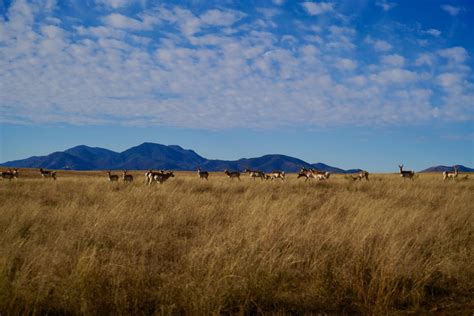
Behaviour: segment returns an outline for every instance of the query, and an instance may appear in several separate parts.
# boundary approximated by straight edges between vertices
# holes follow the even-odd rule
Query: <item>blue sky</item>
[[[463,164],[473,167],[474,149],[474,78],[473,73],[474,41],[471,34],[474,27],[474,2],[470,1],[171,1],[90,0],[86,1],[20,0],[0,2],[0,162],[66,149],[79,144],[103,147],[119,151],[146,141],[178,145],[193,149],[207,158],[235,159],[273,153],[287,154],[312,162],[322,162],[344,168],[362,168],[375,171],[396,171],[398,163],[417,170],[436,164]]]

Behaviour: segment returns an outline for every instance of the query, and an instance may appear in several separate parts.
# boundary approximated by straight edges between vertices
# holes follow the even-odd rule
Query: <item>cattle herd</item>
[[[245,172],[224,170],[225,175],[231,180],[236,179],[240,181],[241,174],[247,174],[253,180],[258,179],[262,181],[272,180],[280,180],[284,182],[288,179],[284,171],[275,170],[269,173],[258,170],[245,169]],[[150,169],[145,172],[145,184],[150,185],[156,183],[163,183],[170,178],[175,176],[173,171],[163,171],[165,170],[154,171]],[[325,181],[329,180],[331,173],[314,169],[309,169],[302,167],[297,174],[297,178],[304,178],[306,182],[312,179],[319,181]],[[111,169],[106,172],[110,182],[118,182],[121,178],[124,183],[129,183],[133,182],[133,175],[129,174],[127,170],[123,170],[122,177],[111,173]],[[468,175],[458,178],[459,171],[455,166],[453,171],[443,171],[443,181],[450,180],[468,180]],[[352,174],[345,177],[353,181],[369,181],[369,172],[363,170],[356,174]],[[19,177],[18,167],[13,169],[10,168],[6,171],[1,172],[1,179],[11,180]],[[400,177],[412,180],[416,179],[415,171],[403,170],[403,165],[399,165]],[[56,180],[56,171],[42,169],[40,167],[39,172],[42,178]],[[208,180],[210,173],[198,167],[197,172],[199,179]]]

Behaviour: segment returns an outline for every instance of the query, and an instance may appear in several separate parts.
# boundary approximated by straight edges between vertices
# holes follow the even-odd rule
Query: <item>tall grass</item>
[[[146,187],[137,173],[132,185],[108,183],[105,175],[87,177],[74,173],[54,181],[33,179],[0,182],[0,314],[34,313],[117,314],[160,314],[181,313],[192,314],[269,312],[320,313],[354,313],[371,314],[424,311],[467,312],[473,309],[474,280],[473,231],[474,182],[442,182],[440,175],[423,175],[413,182],[394,175],[377,175],[367,183],[351,183],[340,177],[331,178],[327,183],[306,183],[292,174],[289,183],[251,181],[245,177],[240,183],[212,173],[208,182],[200,181],[195,174],[180,174],[162,185]]]

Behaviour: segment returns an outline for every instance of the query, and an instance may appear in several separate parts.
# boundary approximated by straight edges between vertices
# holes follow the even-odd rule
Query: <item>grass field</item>
[[[200,181],[195,173],[179,173],[163,185],[145,186],[143,173],[134,173],[134,184],[109,183],[104,173],[59,172],[57,181],[39,179],[37,172],[20,170],[20,179],[0,182],[0,315],[45,313],[102,314],[185,314],[292,312],[296,313],[375,314],[415,312],[472,313],[474,288],[474,180],[443,183],[441,174],[422,174],[413,182],[394,175],[371,175],[371,182],[350,182],[342,176],[332,176],[327,183],[307,183],[291,174],[287,183],[252,181],[244,176],[241,182],[228,180],[222,173],[211,173],[209,182]]]

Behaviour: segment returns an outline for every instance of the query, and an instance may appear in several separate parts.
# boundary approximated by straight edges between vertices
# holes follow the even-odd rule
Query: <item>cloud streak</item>
[[[441,8],[443,10],[452,16],[457,16],[461,11],[462,10],[461,7],[453,6],[454,5],[444,4],[446,5],[442,5]]]
[[[376,5],[380,7],[385,11],[389,11],[397,6],[397,3],[393,2],[383,1],[378,1],[377,0]]]

